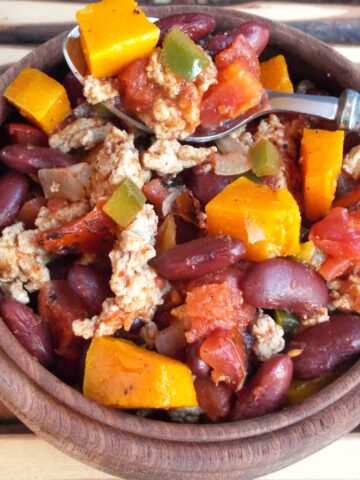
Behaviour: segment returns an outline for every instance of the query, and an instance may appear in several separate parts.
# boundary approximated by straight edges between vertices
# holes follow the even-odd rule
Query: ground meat
[[[49,229],[58,228],[71,222],[83,216],[90,211],[90,206],[88,200],[80,200],[82,201],[74,202],[67,206],[62,207],[56,210],[51,210],[46,207],[41,207],[37,218],[35,222],[36,227],[41,231],[45,231]]]
[[[313,326],[324,322],[329,320],[329,318],[328,311],[326,307],[316,307],[318,308],[314,308],[312,312],[303,315],[299,317],[299,320],[302,326],[307,327]]]
[[[151,204],[146,204],[137,216],[133,223],[126,229],[119,232],[118,238],[110,255],[113,271],[110,286],[116,297],[108,298],[103,304],[102,311],[99,317],[84,321],[78,320],[73,323],[73,329],[76,335],[86,336],[87,339],[94,334],[98,336],[110,335],[123,326],[128,329],[136,317],[148,323],[152,319],[157,306],[163,302],[162,297],[164,293],[165,282],[159,279],[155,271],[146,263],[157,254],[154,247],[158,219]]]
[[[129,177],[140,189],[150,178],[150,172],[142,168],[139,161],[139,153],[134,145],[134,136],[126,132],[115,127],[112,127],[107,134],[102,148],[97,154],[91,164],[93,171],[90,182],[90,202],[95,206],[99,199],[105,197],[109,197],[121,182]]]
[[[345,312],[351,312],[360,313],[360,276],[356,273],[352,273],[348,278],[344,279],[338,279],[334,281],[329,284],[329,288],[331,289],[330,296],[331,305],[336,309]]]
[[[90,75],[90,76],[85,77],[83,93],[88,102],[93,105],[104,102],[111,99],[116,98],[119,94],[116,79],[110,78],[103,78],[99,79],[95,77]]]
[[[254,338],[252,348],[257,357],[262,361],[266,361],[283,350],[285,346],[284,331],[280,325],[277,325],[271,316],[261,312],[251,327],[251,333]]]
[[[49,255],[37,246],[34,241],[34,236],[37,230],[24,230],[23,224],[19,222],[12,225],[4,229],[0,241],[0,290],[4,297],[9,298],[13,298],[23,303],[28,303],[29,299],[28,292],[33,292],[39,290],[44,283],[50,280],[49,272],[46,266],[50,259]]]
[[[202,164],[203,163],[208,160],[211,155],[216,152],[216,147],[204,148],[198,148],[188,145],[181,145],[177,140],[157,140],[142,154],[142,163],[147,168],[155,171],[160,175],[176,174],[187,168]]]
[[[350,175],[354,180],[358,180],[360,177],[360,145],[356,145],[358,146],[353,147],[345,156],[343,160],[342,167],[343,171],[344,171]]]
[[[83,148],[87,150],[92,148],[97,144],[104,141],[106,135],[111,127],[110,123],[98,118],[79,118],[68,125],[58,132],[49,137],[49,143],[51,147],[66,153],[74,149]]]
[[[216,82],[217,71],[215,66],[209,56],[209,67],[201,74],[196,78],[195,82],[188,82],[178,77],[161,63],[159,59],[161,49],[157,48],[151,55],[146,70],[148,79],[156,87],[156,97],[153,103],[151,111],[141,112],[138,113],[139,118],[155,132],[157,138],[166,139],[183,139],[193,133],[196,128],[200,123],[200,106],[203,95],[210,85]]]

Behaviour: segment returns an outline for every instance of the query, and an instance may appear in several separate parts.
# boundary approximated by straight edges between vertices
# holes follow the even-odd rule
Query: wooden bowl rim
[[[360,361],[335,382],[300,405],[256,419],[232,423],[208,425],[181,425],[140,418],[122,411],[114,411],[93,402],[59,380],[37,363],[21,346],[1,321],[0,328],[0,346],[18,367],[43,389],[54,396],[69,408],[84,414],[97,421],[117,428],[121,431],[164,440],[207,442],[216,441],[225,441],[244,438],[282,429],[319,412],[344,396],[360,384]],[[149,15],[163,16],[171,13],[189,11],[211,13],[228,22],[239,22],[251,19],[258,19],[270,27],[274,39],[279,42],[287,38],[286,48],[295,48],[307,44],[308,54],[315,51],[326,59],[331,55],[333,75],[329,77],[336,82],[339,75],[343,75],[342,87],[352,86],[354,80],[360,90],[360,71],[349,61],[322,43],[298,31],[284,25],[241,12],[222,8],[195,6],[146,7]],[[41,69],[49,70],[59,63],[61,56],[59,52],[64,35],[62,34],[38,48],[0,77],[0,93],[25,65],[33,65]],[[0,118],[4,119],[9,110],[2,98],[0,98]]]

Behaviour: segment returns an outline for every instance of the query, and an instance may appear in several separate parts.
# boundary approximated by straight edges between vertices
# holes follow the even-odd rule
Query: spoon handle
[[[346,89],[341,94],[339,98],[330,96],[324,96],[300,94],[289,94],[272,91],[268,91],[269,104],[272,112],[291,112],[309,115],[330,120],[336,120],[337,128],[345,130],[360,132],[360,93],[354,90]]]
[[[350,89],[346,89],[341,93],[339,100],[339,108],[337,118],[336,117],[338,128],[351,131],[360,132],[360,93],[354,90]]]

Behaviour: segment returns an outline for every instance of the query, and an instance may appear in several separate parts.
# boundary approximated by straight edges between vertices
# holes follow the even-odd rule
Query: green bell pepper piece
[[[296,316],[289,312],[285,310],[284,310],[276,309],[278,310],[274,310],[274,316],[275,322],[283,328],[285,334],[291,334],[298,328],[299,324],[299,322]]]
[[[160,60],[163,65],[167,67],[177,75],[187,81],[192,81],[204,70],[208,67],[210,63],[209,59],[203,51],[185,34],[178,29],[174,28],[166,35],[163,45],[163,48],[160,56]]]
[[[282,163],[279,152],[275,146],[269,140],[265,139],[255,145],[250,149],[249,154],[252,170],[255,174],[255,175],[259,177],[278,174]]]
[[[134,220],[137,214],[142,208],[146,201],[146,198],[140,189],[135,185],[131,179],[127,178],[120,184],[107,202],[103,205],[103,211],[113,219],[120,227],[125,228]]]

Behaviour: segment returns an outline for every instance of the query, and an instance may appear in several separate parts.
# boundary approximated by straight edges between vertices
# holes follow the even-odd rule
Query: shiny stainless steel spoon
[[[264,114],[284,112],[298,113],[334,121],[338,129],[360,132],[360,94],[354,90],[348,89],[343,91],[339,97],[299,94],[288,94],[267,90],[267,101],[231,120],[226,121],[222,125],[211,130],[199,126],[192,136],[187,137],[186,141],[197,143],[203,143],[216,140],[225,136]],[[83,84],[86,73],[86,64],[79,42],[80,34],[78,26],[71,30],[64,41],[63,52],[66,61],[70,69],[79,81]],[[153,133],[148,127],[139,121],[129,116],[121,110],[110,100],[103,103],[113,114],[121,119],[126,123],[148,133]],[[157,19],[148,18],[153,22]]]

